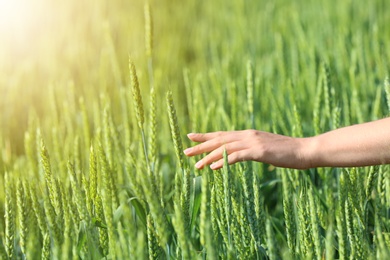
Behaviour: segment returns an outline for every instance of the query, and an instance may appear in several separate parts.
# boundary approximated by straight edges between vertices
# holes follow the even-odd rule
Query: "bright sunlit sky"
[[[2,42],[10,38],[14,38],[23,37],[29,30],[31,25],[33,25],[35,18],[34,16],[37,15],[35,8],[32,4],[35,1],[23,0],[0,0],[0,30],[2,38]]]
[[[47,19],[50,14],[51,10],[50,6],[47,5],[48,1],[42,0],[0,0],[0,51],[9,58],[10,58],[16,55],[20,56],[22,54],[24,55],[32,50],[37,44],[37,42],[41,37],[45,30],[44,29],[47,25]]]

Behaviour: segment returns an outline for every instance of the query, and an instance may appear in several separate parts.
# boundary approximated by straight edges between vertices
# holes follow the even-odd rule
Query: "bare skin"
[[[188,156],[193,156],[208,153],[199,161],[195,165],[196,168],[201,169],[209,164],[211,169],[215,170],[223,167],[223,150],[227,151],[229,164],[244,161],[255,161],[267,163],[279,167],[298,169],[305,169],[319,167],[351,167],[377,165],[390,163],[390,118],[386,118],[379,120],[350,126],[337,129],[317,136],[304,138],[295,138],[261,131],[253,130],[219,132],[205,133],[206,134],[192,133],[188,134],[189,140],[200,143],[183,151]]]

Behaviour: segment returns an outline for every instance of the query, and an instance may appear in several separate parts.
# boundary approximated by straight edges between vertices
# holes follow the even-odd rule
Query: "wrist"
[[[307,137],[305,138],[299,138],[297,139],[298,143],[298,148],[297,155],[300,162],[300,169],[308,169],[318,167],[318,161],[316,157],[318,153],[318,144],[317,146],[318,141],[316,137]]]

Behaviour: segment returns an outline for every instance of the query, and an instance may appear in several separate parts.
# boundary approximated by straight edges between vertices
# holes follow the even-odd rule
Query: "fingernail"
[[[210,167],[213,171],[216,167],[217,169],[217,163],[214,163],[210,165]]]
[[[195,167],[199,169],[202,167],[202,160],[201,160],[199,161],[195,164]]]
[[[186,135],[188,136],[187,137],[191,138],[192,137],[196,135],[195,133],[190,133]]]
[[[183,151],[185,155],[188,155],[192,150],[192,148],[188,148]]]

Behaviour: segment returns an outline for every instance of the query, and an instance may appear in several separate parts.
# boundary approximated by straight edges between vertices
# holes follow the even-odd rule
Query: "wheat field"
[[[53,1],[45,0],[0,0],[0,259],[320,259],[388,259],[390,254],[390,169],[388,165],[353,168],[318,168],[306,170],[292,170],[256,162],[244,162],[225,166],[220,170],[196,170],[194,164],[199,157],[187,158],[182,151],[191,145],[186,133],[226,130],[256,129],[297,137],[312,136],[340,127],[387,117],[390,111],[389,48],[390,2],[384,0],[362,1],[342,0],[277,0],[273,1],[217,0],[149,0],[114,0]]]

